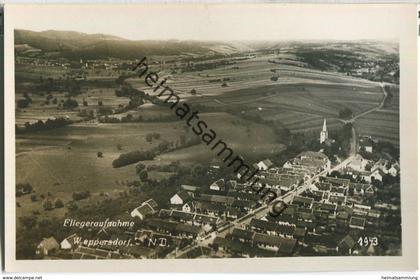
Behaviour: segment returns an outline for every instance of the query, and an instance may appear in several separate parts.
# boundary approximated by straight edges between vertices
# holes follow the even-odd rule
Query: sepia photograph
[[[6,150],[11,159],[6,161],[7,231],[12,261],[42,262],[44,266],[89,261],[106,266],[105,260],[140,263],[167,260],[182,263],[187,271],[196,258],[203,264],[220,259],[236,262],[231,268],[224,261],[224,270],[236,270],[243,259],[251,266],[269,259],[271,268],[258,267],[263,271],[283,271],[275,262],[292,260],[319,261],[326,267],[329,259],[342,263],[356,261],[355,268],[376,269],[370,260],[414,269],[413,263],[398,261],[409,257],[417,262],[417,238],[417,233],[417,162],[416,71],[407,60],[415,58],[415,33],[408,40],[406,34],[414,29],[401,19],[416,18],[416,5],[222,5],[145,5],[15,5],[10,8],[9,26],[6,32],[7,63],[11,66],[6,83]],[[317,270],[321,268],[302,267],[296,262],[289,269]]]

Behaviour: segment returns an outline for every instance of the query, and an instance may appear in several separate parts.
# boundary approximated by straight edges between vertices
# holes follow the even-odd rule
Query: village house
[[[355,183],[351,183],[349,187],[349,194],[350,192],[352,196],[364,196],[365,194],[365,190],[370,186],[369,184]]]
[[[295,232],[296,226],[281,224],[277,223],[253,218],[250,223],[250,227],[255,231],[258,231],[269,235],[273,235],[285,237],[292,238]]]
[[[60,248],[60,246],[57,241],[54,237],[50,237],[48,238],[44,238],[38,245],[35,252],[36,254],[37,255],[42,257],[45,256],[49,256]]]
[[[224,204],[225,205],[231,205],[234,203],[235,199],[236,198],[228,196],[220,195],[215,195],[203,194],[197,199],[200,201],[204,201],[212,203]]]
[[[209,188],[210,190],[219,191],[226,191],[226,188],[224,179],[220,179],[216,181],[211,184]]]
[[[257,163],[257,166],[259,170],[268,170],[272,165],[273,167],[273,163],[269,160],[271,159],[266,159],[264,160],[263,160]]]
[[[373,186],[372,185],[368,186],[365,190],[365,195],[368,197],[372,197],[374,195],[375,191]]]
[[[181,190],[170,198],[170,203],[173,205],[182,205],[190,201],[191,199],[191,197],[187,191]]]
[[[254,235],[256,234],[255,232],[238,228],[234,228],[231,235],[232,239],[240,241],[244,243],[247,243],[252,244]]]
[[[364,218],[352,216],[350,220],[349,227],[352,228],[357,229],[364,230],[366,221]]]
[[[195,212],[196,210],[195,203],[192,201],[190,201],[186,203],[182,206],[182,211],[187,212]]]
[[[373,146],[369,145],[365,145],[367,146],[364,146],[364,150],[369,153],[372,153],[373,151]]]
[[[81,238],[76,235],[78,234],[73,234],[62,240],[62,241],[60,244],[60,248],[63,250],[68,250],[72,251],[73,250],[77,247],[81,240]]]
[[[371,206],[359,204],[354,204],[353,207],[353,213],[354,213],[360,216],[366,216],[369,212],[371,210]]]
[[[122,246],[120,249],[121,254],[128,257],[140,259],[148,259],[155,258],[157,257],[157,253],[154,249],[138,245],[135,245],[131,246]]]
[[[320,152],[306,151],[301,153],[295,158],[297,158],[301,160],[308,160],[308,163],[313,163],[317,165],[321,165],[321,169],[325,170],[329,170],[331,166],[331,162],[330,161],[326,155]]]
[[[352,251],[356,244],[356,242],[350,235],[346,235],[339,243],[337,247],[337,250],[340,254],[345,255],[351,255]]]
[[[373,152],[373,148],[374,142],[370,137],[361,137],[359,141],[359,149],[368,153],[372,153]]]
[[[200,188],[196,186],[187,185],[183,184],[182,186],[181,184],[181,190],[187,191],[190,195],[192,197],[194,197],[196,193],[200,190]]]
[[[149,199],[141,204],[141,205],[133,210],[130,214],[133,218],[137,217],[141,220],[144,220],[147,215],[149,215],[153,214],[157,212],[157,204],[153,199]]]
[[[365,159],[359,154],[358,153],[355,157],[347,166],[348,167],[353,170],[361,172],[366,170],[366,166],[369,164],[369,160]]]
[[[181,211],[175,210],[162,209],[159,214],[159,217],[168,218],[194,226],[199,226],[203,228],[206,232],[213,228],[213,226],[217,225],[220,221],[221,220],[217,217],[212,216],[196,213],[185,212]]]
[[[307,208],[311,208],[313,202],[313,198],[311,198],[300,196],[294,196],[293,199],[292,204],[294,204],[303,207]]]
[[[378,169],[375,169],[373,170],[367,174],[363,176],[364,180],[367,182],[371,183],[373,180],[374,179],[379,181],[383,181],[382,180],[384,173],[382,170]]]
[[[350,216],[348,212],[344,211],[339,211],[336,215],[336,227],[337,231],[341,232],[345,232],[348,228],[349,218]]]
[[[292,254],[296,246],[297,242],[297,240],[292,238],[285,238],[278,236],[274,236],[258,233],[256,233],[253,239],[254,244],[257,246],[262,249],[271,250],[278,252],[285,255],[289,255]]]
[[[388,170],[388,174],[389,174],[394,177],[396,177],[398,174],[400,169],[398,164],[393,164]]]

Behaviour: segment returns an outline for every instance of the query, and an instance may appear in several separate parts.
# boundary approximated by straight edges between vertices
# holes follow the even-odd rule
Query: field
[[[243,155],[246,160],[259,161],[270,155],[281,152],[285,146],[277,142],[276,136],[270,127],[233,116],[226,113],[207,113],[199,115],[201,120],[205,120],[209,127],[217,133],[217,138],[221,139],[227,143],[229,147],[233,149],[236,154]],[[218,150],[211,151],[209,146],[203,144],[175,151],[158,157],[158,160],[167,161],[172,161],[179,160],[182,162],[203,162],[208,163],[213,159],[217,157]]]
[[[121,191],[126,190],[125,182],[137,180],[134,165],[117,168],[112,168],[112,161],[122,153],[142,149],[149,149],[156,146],[164,140],[175,142],[186,133],[184,121],[160,123],[135,123],[113,124],[81,123],[72,125],[51,131],[19,135],[17,139],[17,149],[16,166],[17,174],[16,183],[23,183],[30,182],[38,195],[45,195],[49,192],[67,202],[71,200],[71,194],[76,191],[89,190],[93,196],[98,196],[100,192],[105,192],[111,195],[116,195]],[[241,120],[237,117],[226,114],[210,113],[201,116],[232,149],[237,153],[249,158],[261,160],[265,156],[283,149],[284,145],[277,143],[275,135],[269,127],[263,125]],[[189,165],[195,163],[209,163],[217,154],[203,144],[193,146],[158,156],[155,160],[146,162],[146,164],[162,165],[177,161],[184,165]],[[146,141],[146,135],[154,132],[159,133],[161,138],[150,143]],[[30,211],[42,208],[41,202],[31,203]],[[160,179],[169,174],[150,173],[151,178]],[[60,210],[44,213],[47,215],[61,215],[65,213]],[[28,196],[17,199],[23,205],[28,205]],[[96,152],[103,152],[103,157],[99,158]],[[116,149],[118,144],[122,146],[121,150]],[[249,150],[249,144],[254,148]],[[247,142],[242,141],[247,138]]]
[[[399,86],[390,86],[388,92],[388,98],[385,102],[384,107],[374,112],[368,114],[364,116],[356,121],[355,126],[360,135],[367,135],[380,140],[389,142],[399,147],[399,141],[400,137],[399,130]]]
[[[327,118],[330,128],[339,126],[338,116],[340,109],[349,108],[355,115],[375,107],[381,100],[383,96],[381,88],[378,83],[351,77],[342,73],[326,72],[308,68],[297,61],[290,54],[286,60],[283,53],[279,55],[264,55],[252,57],[236,62],[232,65],[224,65],[213,69],[177,74],[167,74],[167,70],[159,73],[160,77],[169,77],[167,84],[181,97],[190,104],[204,105],[212,111],[223,111],[236,110],[246,114],[259,115],[265,120],[273,120],[279,125],[287,128],[294,132],[303,132],[309,130],[318,130],[322,123],[323,118]],[[134,87],[151,92],[142,79],[129,79],[129,81]],[[276,81],[270,80],[273,76],[277,77]],[[194,88],[197,94],[190,94]],[[148,71],[153,71],[152,65]],[[226,82],[226,86],[221,85]]]

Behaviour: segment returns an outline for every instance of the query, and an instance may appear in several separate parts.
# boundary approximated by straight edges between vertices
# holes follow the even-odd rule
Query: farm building
[[[266,160],[263,160],[257,163],[257,166],[259,170],[267,170],[274,164],[268,159],[264,159]]]
[[[153,199],[149,199],[141,204],[141,205],[133,210],[130,214],[133,218],[136,217],[140,218],[142,221],[147,216],[145,215],[153,214],[157,212],[156,207],[157,209],[157,204]]]
[[[60,244],[60,248],[64,250],[74,250],[77,246],[80,241],[80,237],[77,236],[77,234],[73,234],[63,239],[63,240]]]
[[[186,191],[182,190],[170,198],[170,203],[173,205],[182,205],[190,201],[191,199],[191,198],[190,194]]]
[[[50,237],[48,238],[44,238],[38,245],[36,249],[36,255],[41,256],[47,256],[59,249],[60,246],[54,237]]]

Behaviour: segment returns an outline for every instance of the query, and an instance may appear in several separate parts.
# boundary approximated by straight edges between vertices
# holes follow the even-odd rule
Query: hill
[[[57,31],[51,30],[39,32],[24,30],[15,30],[15,46],[26,46],[34,49],[41,50],[42,54],[48,55],[52,53],[70,59],[79,59],[82,57],[86,59],[100,59],[112,57],[124,59],[131,59],[143,56],[160,55],[181,55],[185,54],[192,55],[230,54],[242,51],[245,49],[252,50],[242,44],[234,43],[209,42],[191,41],[179,41],[175,40],[165,41],[149,40],[135,41],[122,38],[115,36],[100,34],[88,34],[71,31]]]

